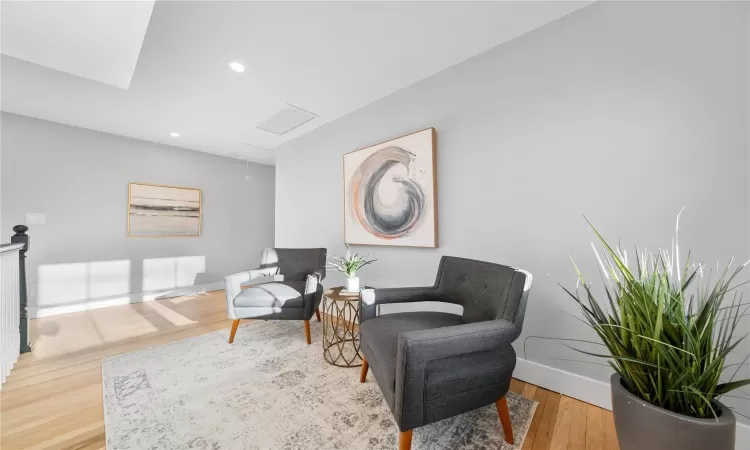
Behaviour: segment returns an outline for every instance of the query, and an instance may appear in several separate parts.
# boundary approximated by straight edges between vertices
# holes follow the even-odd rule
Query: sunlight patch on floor
[[[32,353],[33,359],[42,359],[75,352],[87,349],[91,349],[151,334],[159,331],[158,327],[147,319],[142,313],[128,305],[41,318],[33,320],[31,324],[32,338],[34,345]]]
[[[178,297],[167,300],[170,301],[168,302],[174,305],[178,305],[194,299],[197,297],[193,296],[181,296],[183,297]]]
[[[168,307],[160,302],[149,302],[144,304],[146,307],[152,310],[171,323],[176,326],[184,326],[196,323],[198,323],[186,317],[174,310]]]

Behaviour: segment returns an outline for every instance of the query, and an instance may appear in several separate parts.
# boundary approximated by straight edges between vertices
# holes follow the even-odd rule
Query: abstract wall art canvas
[[[200,236],[202,207],[201,198],[201,191],[197,189],[172,186],[156,185],[137,183],[129,183],[128,220],[128,237],[195,237]]]
[[[345,209],[345,242],[349,244],[430,247],[438,247],[437,224],[436,173],[436,138],[434,129],[430,128],[344,155]]]

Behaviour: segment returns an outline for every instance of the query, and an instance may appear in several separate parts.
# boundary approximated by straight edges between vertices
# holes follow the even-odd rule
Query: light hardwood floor
[[[103,418],[101,373],[101,359],[106,356],[145,348],[230,327],[231,322],[227,317],[223,290],[211,293],[108,308],[33,320],[31,326],[34,348],[33,353],[22,355],[0,393],[0,446],[3,450],[24,449],[100,449],[105,448],[105,434]],[[530,430],[522,450],[571,450],[618,449],[611,412],[515,379],[510,389],[539,402]],[[311,326],[321,326],[317,321]]]

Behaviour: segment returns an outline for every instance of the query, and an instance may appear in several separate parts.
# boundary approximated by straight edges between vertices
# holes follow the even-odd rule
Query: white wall
[[[74,127],[3,113],[1,117],[2,187],[0,241],[8,242],[14,225],[25,223],[27,213],[45,213],[47,224],[30,227],[31,246],[28,256],[28,283],[37,293],[29,299],[31,315],[47,315],[212,288],[222,288],[225,275],[257,266],[262,248],[274,245],[274,167],[246,163],[238,160],[101,133]],[[127,182],[140,182],[201,188],[203,195],[202,234],[197,238],[127,239]]]
[[[587,328],[565,313],[577,314],[577,310],[551,278],[573,287],[576,280],[569,254],[595,282],[599,278],[588,243],[594,238],[580,214],[585,213],[612,241],[621,238],[624,245],[669,246],[676,214],[684,205],[680,242],[700,259],[713,262],[748,257],[748,73],[747,4],[737,3],[668,2],[600,2],[418,83],[280,147],[277,163],[276,245],[281,246],[324,246],[333,254],[344,252],[342,153],[431,126],[437,129],[440,248],[433,250],[379,247],[356,248],[380,259],[361,273],[363,283],[381,287],[432,284],[440,255],[454,255],[510,264],[529,270],[535,275],[523,335],[516,347],[522,359],[524,339],[530,336],[590,338]],[[590,360],[554,341],[527,340],[527,358],[541,366],[523,362],[516,372],[556,390],[580,390],[573,394],[604,406],[608,403],[607,367],[555,358]],[[602,383],[575,383],[576,376],[587,376]],[[328,285],[341,284],[343,278],[331,275]],[[548,367],[573,373],[569,377]],[[573,380],[568,387],[555,386]]]

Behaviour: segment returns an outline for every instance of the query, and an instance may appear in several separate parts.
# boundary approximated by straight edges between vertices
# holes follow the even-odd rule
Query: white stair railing
[[[20,278],[20,252],[24,247],[23,243],[0,245],[0,390],[20,354],[20,305],[21,301]]]

